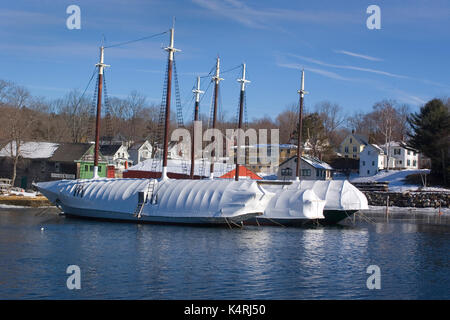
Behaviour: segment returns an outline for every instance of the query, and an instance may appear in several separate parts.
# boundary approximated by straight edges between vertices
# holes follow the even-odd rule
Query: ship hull
[[[354,214],[360,210],[326,210],[326,208],[323,212],[325,219],[320,220],[320,224],[323,225],[334,225],[349,217],[350,217]]]
[[[291,227],[307,227],[317,225],[320,220],[320,223],[323,219],[299,218],[269,218],[262,216],[260,217],[253,217],[245,221],[243,225],[266,226]]]
[[[65,206],[61,206],[65,216],[72,218],[77,218],[104,221],[111,221],[150,224],[158,224],[167,225],[171,224],[178,225],[213,226],[231,226],[240,225],[243,221],[254,218],[260,213],[251,213],[228,218],[222,217],[178,217],[156,216],[143,216],[139,217],[126,213],[98,210],[73,208]]]

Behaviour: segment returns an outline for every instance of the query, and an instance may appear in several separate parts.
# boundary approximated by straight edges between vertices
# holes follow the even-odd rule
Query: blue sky
[[[197,74],[204,75],[214,66],[216,56],[220,54],[222,70],[228,70],[246,61],[248,79],[252,81],[247,90],[247,105],[250,118],[266,115],[274,117],[289,105],[297,102],[301,67],[306,71],[306,107],[311,108],[318,102],[326,100],[340,104],[347,114],[370,111],[375,102],[387,97],[410,105],[414,111],[430,98],[450,95],[449,62],[450,42],[450,2],[445,0],[424,1],[414,0],[406,2],[398,0],[380,1],[346,1],[186,0],[182,1],[172,0],[29,1],[3,1],[0,5],[0,78],[14,81],[29,88],[33,94],[50,98],[62,97],[72,89],[84,90],[98,57],[98,48],[104,35],[107,45],[138,38],[168,30],[175,15],[175,46],[183,51],[176,55],[179,78],[186,119],[190,117],[191,90]],[[160,103],[166,56],[161,48],[168,43],[168,34],[122,47],[105,49],[105,63],[112,65],[107,74],[108,93],[112,96],[124,97],[134,89],[145,94],[150,102]],[[235,114],[239,94],[238,69],[223,75],[222,90],[222,108],[228,117]],[[81,9],[81,30],[66,29],[66,7],[76,3]],[[367,7],[373,3],[381,8],[381,30],[370,30],[366,27]],[[209,95],[202,100],[202,112],[208,112],[211,99]],[[204,80],[201,87],[206,87],[208,83]]]

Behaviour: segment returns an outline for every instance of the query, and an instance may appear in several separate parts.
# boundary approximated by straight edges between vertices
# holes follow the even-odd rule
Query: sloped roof
[[[51,161],[60,162],[72,162],[81,159],[84,154],[88,151],[92,144],[86,143],[61,143],[50,159]]]
[[[44,159],[52,157],[59,145],[58,143],[42,142],[29,141],[27,142],[22,142],[20,146],[20,150],[19,152],[21,157],[28,159]],[[5,157],[15,156],[16,142],[12,141],[5,146],[0,150],[0,156]],[[13,151],[11,155],[11,145]]]
[[[120,144],[103,144],[105,145],[100,145],[100,152],[105,156],[112,156],[123,146]]]
[[[318,169],[333,170],[333,168],[327,163],[317,158],[310,156],[304,155],[306,156],[302,156],[301,159],[309,164],[315,168]],[[280,166],[292,160],[297,158],[297,156],[292,156],[283,162],[278,166]]]
[[[240,165],[239,168],[239,177],[248,177],[254,180],[262,180],[262,178],[244,166]],[[234,169],[221,176],[219,177],[229,179],[235,178],[236,169]]]
[[[147,141],[148,140],[142,140],[144,141],[139,141],[134,143],[134,144],[130,146],[129,150],[137,150],[141,148]]]

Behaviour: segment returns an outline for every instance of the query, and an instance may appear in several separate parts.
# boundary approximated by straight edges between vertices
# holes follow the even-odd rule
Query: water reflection
[[[0,298],[70,298],[185,299],[269,299],[426,298],[449,298],[450,244],[449,228],[405,222],[358,223],[354,226],[304,229],[273,227],[246,227],[242,229],[199,228],[191,227],[142,225],[81,220],[60,218],[25,222],[19,216],[7,217],[0,212]],[[82,291],[70,291],[66,289],[66,267],[71,264],[79,265],[82,271]],[[382,291],[369,291],[366,287],[366,267],[372,264],[380,266],[382,274]],[[45,232],[39,231],[42,224]]]

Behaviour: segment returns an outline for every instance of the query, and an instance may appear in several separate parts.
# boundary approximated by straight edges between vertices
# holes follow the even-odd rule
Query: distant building
[[[149,159],[152,158],[152,150],[153,150],[152,146],[148,140],[144,140],[146,141],[135,142],[137,143],[132,144],[128,150],[129,158],[133,163],[133,165],[135,165],[139,163]]]
[[[328,180],[332,179],[332,172],[333,168],[328,164],[316,158],[309,156],[301,156],[300,171],[300,179],[307,180]],[[278,169],[277,176],[278,180],[296,180],[296,173],[297,157],[293,156],[281,163]]]
[[[343,157],[348,158],[358,159],[360,158],[360,154],[369,143],[367,138],[361,135],[355,134],[353,130],[352,133],[347,136],[341,143],[339,148],[339,152]]]
[[[389,150],[389,169],[419,169],[419,154],[418,150],[408,146],[405,142],[396,142],[394,141],[389,144],[382,145],[382,147],[385,153],[388,154],[388,148]]]
[[[20,148],[20,157],[16,172],[17,178],[15,184],[25,189],[31,187],[32,182],[46,181],[64,179],[92,178],[94,164],[93,160],[94,156],[94,145],[87,143],[61,143],[39,142],[23,142]],[[14,151],[14,142],[8,144],[0,150],[0,177],[11,177],[13,162],[10,155],[15,155],[15,151],[11,154],[11,145]],[[107,177],[107,163],[100,151],[99,156],[99,177]]]
[[[126,146],[121,144],[105,144],[100,146],[100,151],[103,156],[110,166],[114,166],[117,171],[122,171],[128,168],[129,155]]]
[[[244,166],[239,166],[239,177],[240,179],[244,179],[261,180],[262,178],[252,171]],[[220,177],[220,178],[231,179],[235,179],[236,169],[234,169],[221,176]]]
[[[374,144],[368,144],[363,150],[360,154],[359,167],[359,174],[361,177],[374,175],[385,168],[386,162],[387,160],[386,155],[382,148]]]

